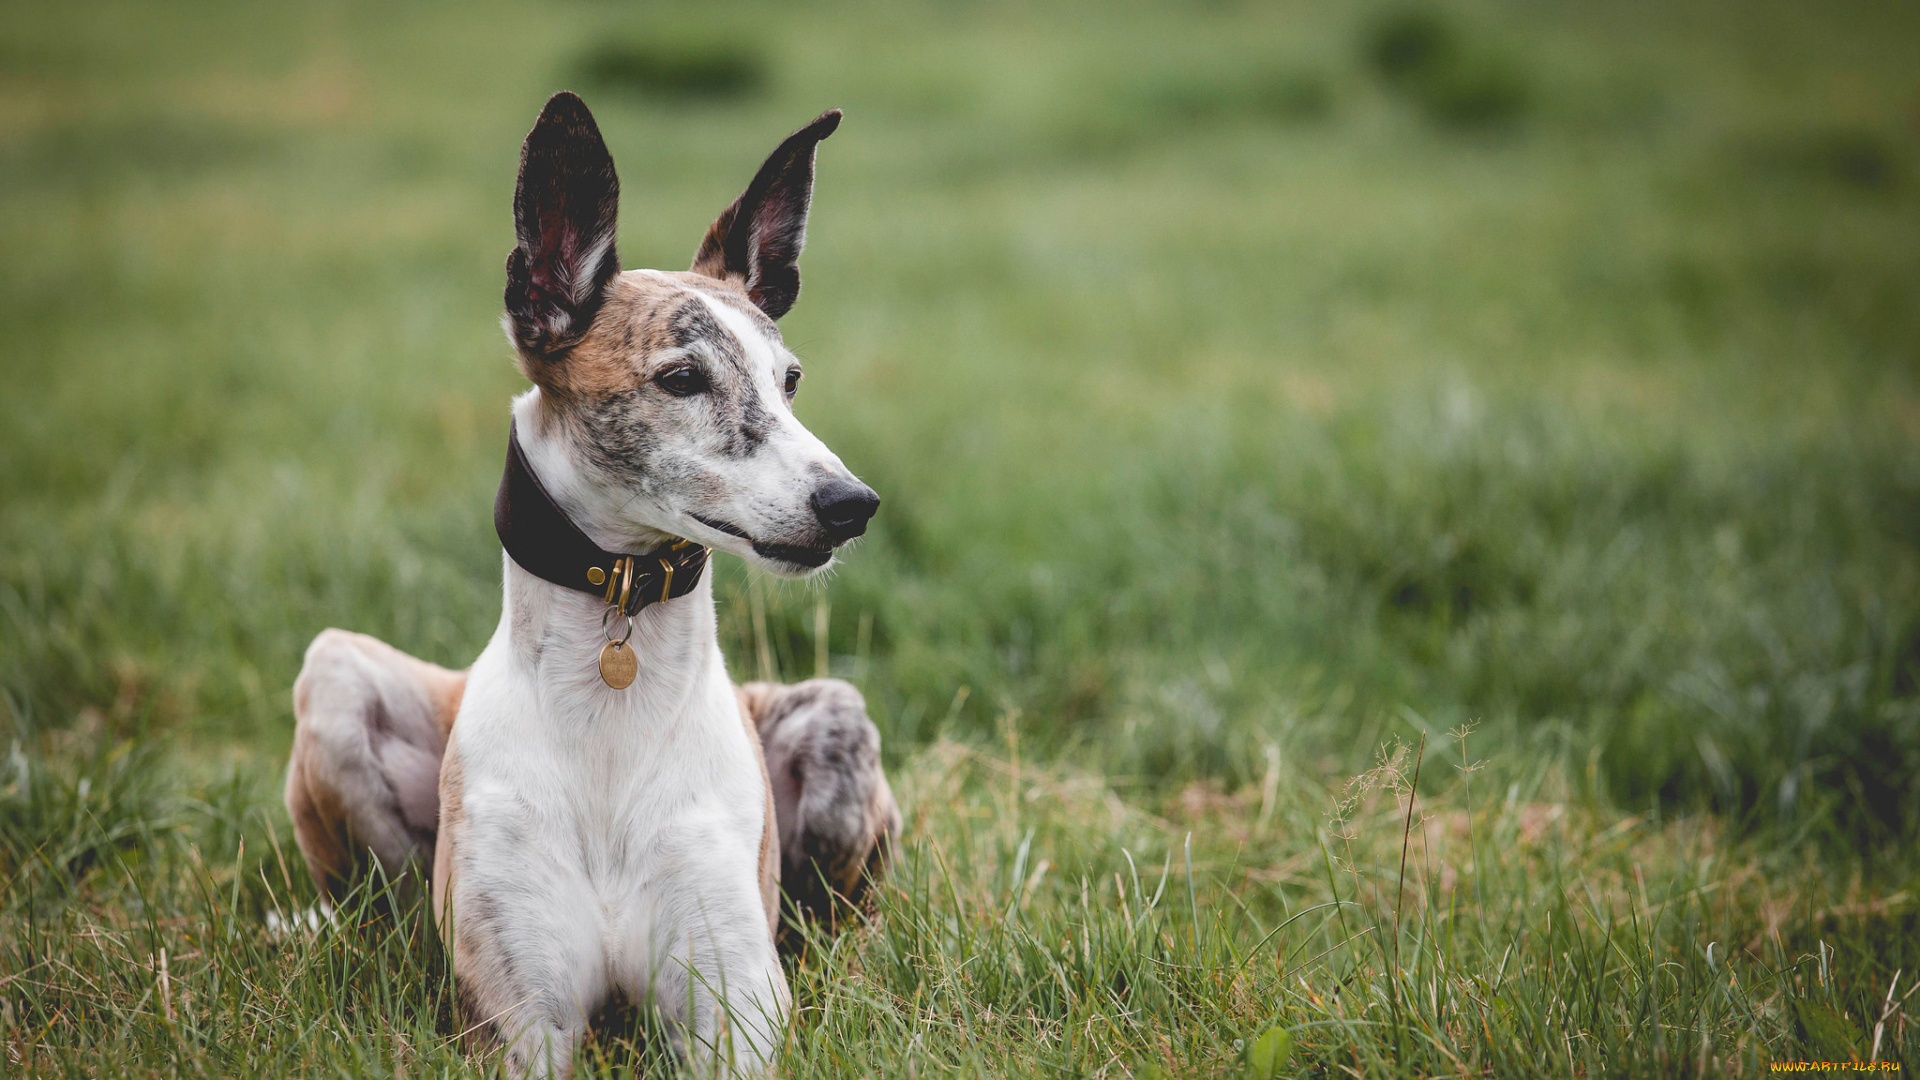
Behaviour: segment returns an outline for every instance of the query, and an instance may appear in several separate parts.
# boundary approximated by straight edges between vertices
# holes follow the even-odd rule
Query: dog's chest
[[[471,854],[510,865],[547,863],[577,878],[606,901],[625,900],[667,887],[708,860],[756,851],[764,823],[765,790],[729,684],[697,691],[674,710],[556,708],[528,692],[503,694],[470,728],[464,715],[456,733],[465,775],[464,811],[470,824],[467,840],[484,848]]]

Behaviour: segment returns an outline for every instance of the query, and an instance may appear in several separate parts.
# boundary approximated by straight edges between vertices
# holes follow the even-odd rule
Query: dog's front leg
[[[570,1077],[574,1052],[584,1033],[584,1024],[570,1024],[550,1015],[530,1019],[507,1044],[506,1073],[511,1076],[526,1077]]]
[[[597,915],[583,876],[542,848],[517,841],[540,830],[504,800],[487,800],[488,813],[474,814],[474,800],[463,798],[467,781],[457,745],[442,776],[443,826],[435,883],[436,914],[449,943],[467,1031],[475,1038],[491,1038],[506,1048],[505,1072],[511,1076],[568,1076],[575,1048],[585,1034],[588,1016],[603,1004],[609,992]]]
[[[650,999],[673,1036],[676,1050],[698,1075],[766,1076],[784,1036],[791,1000],[787,979],[762,914],[757,884],[748,859],[714,858],[714,867],[738,867],[737,872],[697,872],[700,864],[689,857],[678,868],[678,877],[693,887],[668,901],[658,925],[673,927],[664,938],[652,938],[647,971],[633,971],[637,983],[628,993]],[[622,951],[637,956],[643,953],[637,940]]]
[[[655,979],[655,1002],[669,1029],[674,1032],[675,1049],[696,1075],[754,1077],[771,1075],[773,1059],[781,1043],[791,999],[785,975],[777,961],[762,965],[740,963],[742,949],[717,950],[736,954],[734,963],[728,963],[710,950],[695,949],[691,962],[675,962],[673,972]]]
[[[490,1036],[505,1049],[505,1074],[515,1077],[567,1077],[571,1072],[574,1051],[586,1032],[588,1015],[606,999],[606,984],[593,950],[550,920],[534,921],[522,905],[527,897],[493,898],[455,893],[453,943],[454,970],[467,1027],[475,1036]],[[493,907],[519,908],[518,913],[497,922],[488,912]],[[555,903],[548,914],[565,917],[565,906]]]

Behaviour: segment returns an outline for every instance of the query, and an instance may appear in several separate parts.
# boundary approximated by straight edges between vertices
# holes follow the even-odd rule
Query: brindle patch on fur
[[[555,409],[564,411],[578,401],[606,396],[636,386],[641,370],[637,361],[668,346],[668,327],[663,317],[671,308],[673,298],[684,290],[656,275],[628,272],[610,281],[603,302],[585,336],[567,352],[548,360],[530,360],[523,354],[518,357],[522,373],[541,388]]]
[[[646,418],[641,388],[634,388],[581,403],[565,414],[577,444],[597,469],[608,476],[623,477],[645,464],[650,480],[680,481],[691,478],[691,472],[681,476],[666,472],[652,462],[660,441]]]
[[[669,275],[686,287],[725,305],[745,316],[777,348],[785,349],[784,339],[774,321],[755,305],[736,282],[718,279],[696,272],[676,272]]]
[[[859,908],[870,893],[867,882],[882,871],[902,821],[879,761],[879,738],[857,690],[840,679],[816,679],[789,686],[752,682],[739,690],[743,706],[751,713],[763,743],[780,826],[781,889],[789,906],[798,915],[821,919],[831,926],[850,908]]]
[[[768,411],[755,387],[755,374],[745,345],[708,309],[707,299],[745,315],[775,348],[785,348],[775,325],[734,286],[695,274],[627,273],[614,280],[586,338],[564,356],[550,361],[521,361],[527,375],[543,387],[543,400],[593,464],[609,476],[628,476],[644,463],[653,483],[700,483],[697,475],[664,474],[654,456],[660,445],[655,429],[660,404],[646,384],[659,366],[658,357],[669,349],[688,353],[701,363],[712,385],[705,396],[723,455],[738,458],[752,455],[777,428],[778,418]]]
[[[748,456],[760,447],[773,430],[778,420],[765,410],[754,387],[754,373],[744,345],[718,321],[698,296],[687,296],[670,317],[673,338],[678,348],[693,350],[702,345],[720,366],[732,370],[708,370],[711,381],[710,399],[726,441],[720,452],[735,458]]]
[[[703,343],[717,356],[731,362],[737,367],[744,367],[746,360],[744,349],[733,337],[720,326],[706,307],[696,296],[686,296],[677,302],[668,319],[671,338],[676,347],[690,349]]]
[[[721,452],[736,458],[749,456],[759,448],[774,429],[778,420],[765,410],[757,395],[747,394],[741,399],[737,423],[729,425],[729,437]]]

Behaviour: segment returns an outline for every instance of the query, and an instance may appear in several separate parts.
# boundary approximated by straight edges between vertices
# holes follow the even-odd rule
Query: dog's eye
[[[803,373],[798,368],[789,370],[786,374],[784,384],[784,392],[790,397],[795,394]]]
[[[704,374],[696,368],[688,366],[671,368],[657,377],[656,382],[667,392],[676,396],[692,396],[703,392],[708,389],[708,382]]]

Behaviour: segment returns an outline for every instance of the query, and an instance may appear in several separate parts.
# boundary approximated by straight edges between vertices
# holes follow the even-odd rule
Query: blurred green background
[[[307,640],[329,624],[368,632],[445,665],[469,662],[497,619],[499,554],[488,515],[517,377],[497,321],[518,142],[551,90],[576,88],[595,110],[624,180],[620,243],[627,266],[684,267],[704,227],[782,135],[833,105],[848,119],[822,151],[802,302],[782,327],[809,370],[798,412],[885,500],[871,536],[826,583],[758,582],[721,560],[722,635],[737,674],[813,675],[824,615],[829,669],[861,685],[896,759],[944,732],[966,740],[1004,731],[1133,783],[1260,780],[1272,752],[1329,775],[1363,765],[1383,738],[1478,721],[1509,752],[1568,754],[1603,803],[1703,808],[1872,850],[1912,836],[1920,810],[1920,9],[1907,2],[1467,2],[1418,7],[1281,2],[614,5],[610,4],[6,4],[0,38],[0,696],[21,746],[147,736],[184,769],[277,776],[292,733],[288,690]]]

